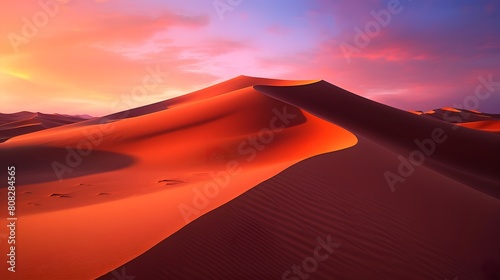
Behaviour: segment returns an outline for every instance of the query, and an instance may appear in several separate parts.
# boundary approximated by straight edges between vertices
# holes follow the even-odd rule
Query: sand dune
[[[448,108],[437,109],[432,111],[432,113],[424,113],[420,111],[409,111],[412,113],[419,115],[424,115],[424,118],[428,116],[437,119],[447,122],[455,124],[459,126],[491,133],[499,134],[500,130],[500,115],[483,113],[475,110],[459,110],[455,108],[447,107]]]
[[[10,114],[6,114],[0,113],[0,124],[3,124],[15,121],[24,120],[22,119],[27,119],[34,116],[35,113],[24,111],[20,112]]]
[[[223,204],[300,160],[319,154],[351,147],[357,143],[357,138],[350,132],[301,110],[257,92],[251,87],[243,87],[254,79],[241,77],[225,84],[232,92],[212,92],[213,88],[193,94],[200,95],[200,99],[184,97],[187,101],[178,102],[175,107],[150,113],[145,108],[138,116],[101,124],[99,119],[19,136],[0,145],[1,165],[14,164],[18,170],[31,176],[19,176],[18,212],[22,213],[23,228],[18,231],[23,241],[18,248],[19,262],[24,264],[16,275],[22,279],[85,279],[94,278],[141,254],[191,221]],[[57,168],[63,180],[59,181],[53,169],[55,162],[66,167]],[[286,81],[258,80],[272,84],[286,84]],[[86,148],[79,151],[86,155],[77,156],[79,145]],[[199,203],[200,192],[207,202]],[[140,221],[141,227],[137,226],[132,220]],[[28,155],[40,155],[28,160]],[[50,227],[43,221],[51,221]]]
[[[482,113],[476,111],[468,110],[457,110],[459,109],[448,107],[450,108],[445,108],[432,110],[433,113],[425,113],[425,115],[444,121],[452,123],[459,123],[485,120],[496,119],[494,115]]]
[[[185,95],[137,108],[132,108],[128,110],[106,116],[106,120],[113,120],[134,117],[148,114],[170,108],[184,105],[227,93],[233,92],[233,91],[259,84],[272,85],[292,85],[305,84],[315,82],[306,80],[302,81],[287,81],[272,79],[250,77],[241,75],[230,80]]]
[[[500,275],[500,209],[499,136],[453,125],[433,116],[412,114],[368,100],[323,81],[284,81],[241,76],[217,85],[180,97],[108,116],[18,136],[0,145],[1,166],[13,164],[26,176],[19,175],[17,200],[22,226],[19,230],[19,270],[13,279],[117,279],[125,274],[138,279],[307,279],[470,279],[494,279]],[[389,185],[384,175],[388,171],[398,173],[403,158],[409,158],[420,149],[425,156],[400,183]],[[316,258],[316,266],[305,265],[300,276],[296,271],[308,257]],[[322,255],[316,255],[317,244],[323,244]],[[432,144],[432,139],[444,140]]]
[[[497,134],[500,134],[500,120],[486,120],[484,121],[480,121],[466,122],[458,124],[460,126],[469,128]]]
[[[116,269],[141,279],[301,279],[298,274],[282,276],[295,265],[301,266],[305,258],[314,256],[314,250],[318,244],[316,239],[331,236],[332,242],[341,244],[325,261],[319,262],[316,270],[312,272],[300,269],[310,279],[453,279],[496,279],[493,275],[499,275],[500,247],[497,237],[500,233],[499,201],[424,167],[419,167],[416,174],[408,179],[395,193],[391,193],[382,175],[386,170],[393,170],[398,163],[396,154],[370,141],[361,139],[358,145],[350,149],[319,156],[299,163],[251,189],[246,193],[191,223],[144,254]],[[112,278],[114,273],[109,273],[98,279],[103,280]]]
[[[289,103],[352,131],[361,139],[353,148],[320,156],[300,162],[185,227],[144,254],[116,269],[141,279],[289,279],[396,279],[496,279],[500,274],[500,245],[496,237],[500,234],[498,190],[500,180],[491,165],[498,166],[499,152],[491,149],[500,143],[496,136],[458,129],[440,121],[418,117],[359,97],[323,82],[304,86],[288,87],[255,86],[267,95]],[[387,170],[396,170],[400,162],[397,155],[406,155],[415,150],[413,140],[429,137],[436,128],[443,129],[449,137],[429,159],[428,163],[415,167],[416,172],[392,193],[383,175]],[[318,239],[330,236],[338,246],[327,259],[306,271],[301,262],[314,254]],[[485,181],[475,176],[460,178],[456,172],[468,172],[472,165],[455,163],[453,153],[473,162],[486,161],[480,167],[488,170],[484,178],[491,178],[492,185],[484,186]],[[301,267],[301,274],[292,273],[294,263]],[[469,143],[470,152],[465,151],[458,141]],[[108,279],[114,275],[110,272],[99,279]],[[493,153],[487,162],[487,150]],[[453,165],[454,169],[446,169],[443,165]]]
[[[87,120],[92,117],[86,115],[78,116],[73,116],[54,114],[33,113],[24,111],[24,112],[9,114],[0,114],[0,143],[5,141],[13,137],[33,132],[55,127]]]
[[[497,162],[500,158],[500,150],[493,149],[500,141],[496,135],[483,133],[457,127],[431,118],[426,118],[383,105],[358,96],[325,82],[320,82],[307,86],[306,90],[302,87],[281,88],[268,86],[257,86],[258,89],[268,95],[293,105],[298,106],[322,118],[333,122],[351,131],[357,135],[385,146],[398,153],[422,149],[414,142],[418,140],[424,147],[428,139],[432,139],[437,128],[440,133],[438,138],[445,139],[443,143],[436,143],[427,145],[432,152],[426,158],[424,164],[457,180],[496,197],[500,197],[500,174],[497,170]],[[488,161],[484,156],[488,154]],[[467,148],[463,147],[467,142]]]

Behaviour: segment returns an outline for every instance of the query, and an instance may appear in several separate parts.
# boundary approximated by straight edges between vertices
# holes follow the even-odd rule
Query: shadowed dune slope
[[[499,194],[500,138],[496,135],[450,124],[437,119],[401,111],[363,98],[323,81],[281,81],[241,76],[218,85],[148,107],[144,106],[133,111],[17,136],[0,145],[0,166],[15,165],[18,172],[16,203],[19,216],[17,259],[19,266],[13,279],[135,279],[453,279],[498,279],[500,275],[500,205]],[[402,179],[388,182],[386,175],[389,171]],[[64,164],[67,169],[54,170],[54,162]],[[318,244],[323,244],[321,255],[315,254]],[[0,181],[7,182],[6,173],[0,173]],[[0,188],[0,196],[7,197],[6,188]],[[6,278],[6,270],[1,270],[0,279]],[[5,219],[6,212],[0,212],[0,219]]]
[[[500,275],[500,243],[498,239],[500,232],[500,202],[495,199],[422,166],[392,193],[381,175],[387,170],[393,170],[398,164],[395,154],[367,140],[362,140],[353,148],[312,158],[297,164],[193,222],[137,258],[115,269],[115,273],[123,272],[138,279],[356,279],[466,279],[497,279]],[[329,235],[333,243],[340,244],[326,260],[318,262],[317,268],[308,271],[301,267],[303,278],[296,274],[284,274],[295,265],[302,267],[303,260],[314,255],[318,237],[325,240]],[[111,272],[98,279],[107,280],[116,275]]]
[[[351,132],[295,107],[259,93],[249,86],[255,79],[243,77],[225,84],[232,92],[225,92],[220,89],[203,91],[186,101],[164,110],[153,112],[144,109],[144,114],[115,121],[100,123],[107,117],[18,136],[0,145],[0,166],[15,165],[18,173],[16,203],[22,226],[18,230],[20,242],[17,248],[19,267],[14,279],[92,279],[140,255],[187,224],[231,200],[295,163],[316,155],[352,147],[359,141]],[[270,80],[271,84],[293,85],[298,82]],[[0,189],[0,196],[7,197],[6,187]],[[7,181],[5,173],[0,175],[0,181]],[[201,194],[206,195],[205,201],[198,200]],[[7,271],[3,269],[0,273],[2,279]],[[261,83],[268,80],[257,79]]]
[[[0,114],[0,143],[5,141],[13,137],[46,129],[65,125],[87,120],[88,116],[72,116],[53,114],[33,113],[25,111],[11,114]]]
[[[288,87],[256,86],[257,90],[353,131],[359,139],[358,144],[352,148],[311,158],[296,164],[193,222],[141,255],[99,278],[105,280],[122,271],[139,279],[493,279],[499,279],[500,275],[500,202],[498,198],[499,175],[496,171],[499,165],[498,136],[451,125],[435,119],[424,118],[370,101],[324,82],[309,85]],[[422,165],[414,166],[414,172],[391,188],[383,175],[388,171],[396,173],[401,162],[400,157],[408,157],[417,147],[414,140],[432,138],[434,129],[441,129],[447,141],[435,144],[435,148]],[[306,259],[313,256],[320,237],[326,240],[329,236],[336,247],[325,260],[307,263]]]
[[[323,81],[309,85],[293,87],[256,86],[257,89],[267,95],[301,108],[317,116],[337,124],[353,132],[358,136],[366,138],[409,159],[411,152],[421,150],[425,155],[423,164],[430,167],[472,187],[494,196],[500,199],[500,173],[497,168],[500,164],[500,149],[494,147],[500,146],[500,139],[496,135],[457,126],[396,109],[364,98]],[[431,139],[437,135],[439,139],[444,139],[444,143],[438,143]],[[416,158],[416,162],[423,160]]]

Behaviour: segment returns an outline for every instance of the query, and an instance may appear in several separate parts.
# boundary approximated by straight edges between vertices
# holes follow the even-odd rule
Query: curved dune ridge
[[[100,280],[112,279],[118,272],[144,279],[301,279],[300,274],[290,273],[294,265],[300,267],[303,277],[313,279],[458,279],[498,279],[500,261],[498,236],[500,232],[498,212],[500,208],[499,201],[422,166],[395,194],[390,192],[381,174],[398,166],[396,154],[367,140],[360,139],[359,143],[353,148],[312,158],[297,164],[193,222],[133,260],[99,278]],[[314,271],[314,262],[306,265],[307,271],[302,264],[306,258],[313,257],[318,238],[326,239],[331,237],[333,251],[325,261],[319,261]]]
[[[18,177],[18,203],[23,227],[19,229],[19,270],[13,279],[116,279],[128,276],[135,279],[479,279],[497,279],[500,275],[500,186],[498,136],[444,122],[436,117],[409,113],[368,100],[323,81],[284,81],[241,76],[208,88],[169,100],[104,117],[15,137],[0,145],[1,165],[15,164],[19,171],[31,175]],[[72,171],[59,174],[64,178],[59,181],[52,167],[54,162],[65,164]],[[71,153],[78,148],[89,147],[80,158]],[[387,181],[387,171],[401,178],[396,181]],[[439,108],[432,115],[441,116]]]
[[[500,174],[497,167],[500,159],[500,150],[495,148],[499,143],[498,136],[458,127],[432,118],[426,118],[377,103],[351,93],[326,82],[322,81],[311,85],[286,88],[269,86],[255,86],[258,90],[272,97],[292,105],[297,106],[319,117],[335,123],[353,132],[359,137],[366,138],[399,153],[406,153],[418,150],[425,154],[424,165],[492,196],[500,198]]]
[[[498,190],[500,181],[496,168],[499,164],[498,137],[468,129],[462,129],[435,119],[424,118],[370,101],[324,82],[292,87],[256,86],[257,90],[269,96],[301,108],[317,116],[353,131],[359,138],[358,144],[349,149],[319,156],[298,163],[186,226],[145,253],[99,278],[108,280],[119,272],[141,279],[497,279],[500,275],[500,226]],[[414,140],[430,138],[435,129],[442,129],[449,138],[438,146],[422,165],[414,166],[415,171],[392,190],[383,175],[387,171],[396,172],[401,162],[398,156],[407,156],[415,150]],[[326,259],[315,255],[318,243],[329,239],[331,251]],[[476,176],[475,164],[484,170],[480,176]]]
[[[255,91],[251,85],[260,84],[293,86],[310,82],[285,81],[243,77],[165,102],[165,110],[156,110],[159,105],[136,109],[133,114],[119,113],[126,118],[105,117],[22,135],[11,139],[0,146],[1,166],[14,165],[18,171],[17,203],[22,227],[18,228],[19,243],[17,250],[19,267],[13,279],[93,279],[140,255],[184,226],[296,163],[310,157],[355,146],[358,140],[351,132],[302,110]],[[0,271],[0,277],[6,276],[6,271]],[[6,189],[1,189],[2,195],[6,195]]]

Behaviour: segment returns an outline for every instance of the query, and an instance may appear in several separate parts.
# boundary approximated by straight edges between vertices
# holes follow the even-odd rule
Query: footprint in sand
[[[64,194],[54,193],[50,195],[50,197],[54,197],[65,198],[71,198],[73,197],[68,194]]]
[[[172,180],[164,179],[157,182],[160,183],[165,183],[165,185],[173,185],[185,183],[184,181],[178,180]]]

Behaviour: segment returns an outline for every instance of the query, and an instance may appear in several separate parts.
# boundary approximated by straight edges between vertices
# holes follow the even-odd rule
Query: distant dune
[[[32,112],[23,111],[23,112],[8,114],[0,114],[0,143],[5,141],[13,137],[37,131],[82,121],[92,118],[91,116],[85,115],[74,116],[55,114],[32,113]]]
[[[492,114],[482,113],[478,111],[472,110],[468,110],[453,108],[443,108],[441,109],[432,110],[432,113],[424,113],[420,111],[413,111],[411,112],[420,115],[427,116],[435,118],[446,122],[453,123],[460,126],[483,131],[492,133],[496,134],[500,134],[500,115],[496,114]]]
[[[496,279],[500,276],[500,172],[500,136],[482,131],[497,129],[494,115],[470,113],[461,121],[442,120],[446,113],[459,114],[458,110],[446,108],[429,113],[403,111],[363,98],[324,81],[286,81],[240,76],[228,81],[180,97],[106,116],[17,136],[0,145],[0,166],[16,165],[17,173],[17,200],[19,219],[18,270],[13,277],[2,269],[0,278],[19,279],[413,279]],[[6,188],[1,188],[0,195],[7,196]],[[5,183],[7,174],[1,174],[0,180]]]

